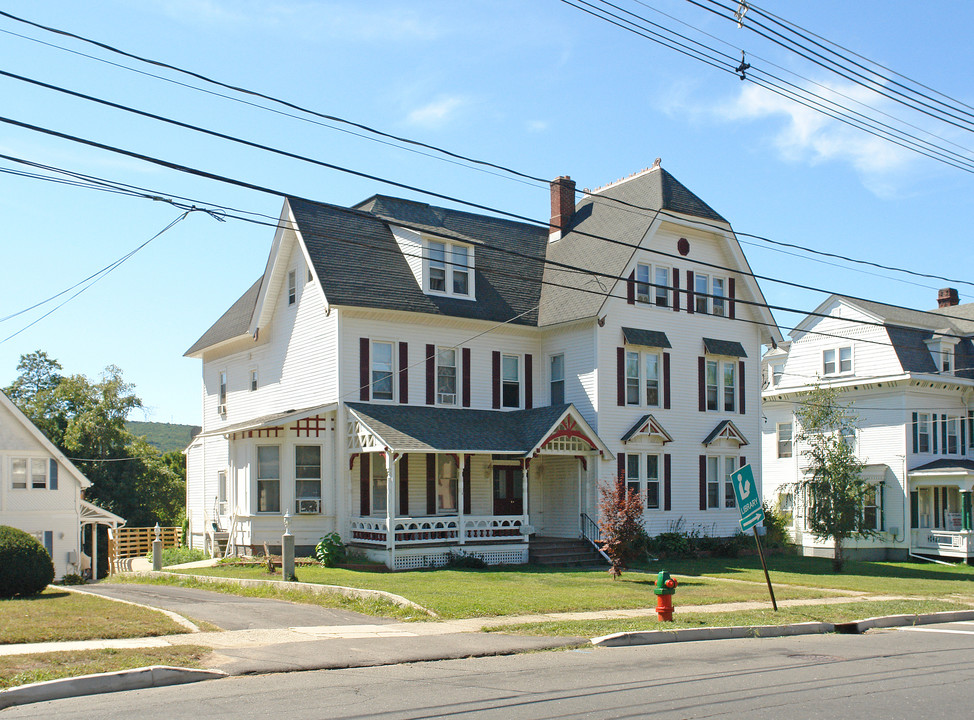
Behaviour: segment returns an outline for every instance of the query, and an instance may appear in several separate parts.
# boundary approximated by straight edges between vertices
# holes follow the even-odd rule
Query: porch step
[[[529,563],[555,567],[582,567],[605,566],[605,560],[586,540],[567,538],[532,537],[529,542]]]

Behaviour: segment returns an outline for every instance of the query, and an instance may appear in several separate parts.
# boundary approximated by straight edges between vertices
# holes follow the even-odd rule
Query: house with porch
[[[279,545],[286,513],[298,547],[309,550],[325,533],[338,532],[346,543],[398,570],[442,564],[451,552],[476,555],[491,563],[526,563],[532,543],[548,538],[595,539],[600,485],[621,474],[643,503],[645,528],[653,534],[681,527],[712,535],[734,535],[739,518],[728,474],[749,461],[760,479],[760,347],[781,338],[729,223],[658,165],[576,198],[575,183],[565,176],[551,182],[551,221],[544,227],[377,194],[350,208],[287,197],[262,275],[185,353],[202,361],[203,430],[188,448],[187,505],[192,545],[218,552]]]
[[[769,351],[764,357],[763,409],[767,419],[763,427],[764,487],[766,502],[777,503],[791,518],[792,532],[806,554],[831,556],[832,546],[809,535],[803,521],[804,506],[794,495],[794,485],[805,467],[794,412],[803,394],[816,384],[842,389],[839,398],[856,418],[845,439],[865,464],[863,474],[872,486],[863,511],[868,524],[878,534],[843,544],[849,556],[870,559],[904,559],[910,555],[959,559],[974,558],[971,506],[974,469],[974,303],[960,304],[957,291],[948,287],[938,292],[938,307],[924,311],[837,295],[830,296],[791,333],[791,341]]]
[[[84,500],[84,490],[92,484],[43,434],[6,395],[0,392],[0,524],[17,528],[35,536],[52,557],[57,579],[67,574],[97,573],[97,566],[83,550],[83,535],[88,534],[92,555],[97,556],[97,524],[115,528],[125,524],[124,519]]]

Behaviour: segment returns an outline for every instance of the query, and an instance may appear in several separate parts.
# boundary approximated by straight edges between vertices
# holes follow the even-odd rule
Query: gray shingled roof
[[[950,470],[958,471],[974,472],[974,461],[963,459],[939,459],[915,468],[909,471],[911,473],[919,471]]]
[[[670,348],[672,347],[665,333],[661,331],[656,331],[625,327],[622,327],[623,335],[626,343],[641,346],[663,348]]]
[[[347,407],[354,411],[368,426],[397,452],[423,452],[446,451],[527,454],[553,430],[555,424],[570,406],[562,405],[507,412],[503,411],[360,403],[347,403]]]
[[[715,355],[742,357],[746,358],[747,356],[742,344],[738,341],[731,341],[709,338],[703,338],[704,345],[707,353]]]
[[[215,344],[247,334],[255,307],[262,280],[262,276],[183,354],[187,356],[191,355]]]
[[[662,168],[657,168],[587,196],[577,206],[569,228],[561,239],[548,245],[548,256],[550,260],[591,271],[591,275],[549,266],[545,268],[540,326],[596,316],[603,302],[606,290],[614,286],[611,277],[620,277],[634,252],[634,248],[643,238],[656,216],[655,210],[662,209],[722,223],[728,222]],[[649,209],[644,211],[629,207],[622,203]],[[599,277],[600,272],[609,277]]]
[[[965,335],[974,334],[974,304],[959,305],[947,308],[937,308],[926,312],[883,303],[839,295],[837,297],[882,318],[885,322],[896,325],[919,326],[933,331],[945,329],[954,334]]]

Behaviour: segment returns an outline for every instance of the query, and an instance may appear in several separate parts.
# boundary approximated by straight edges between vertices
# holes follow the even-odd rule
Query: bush
[[[198,561],[210,558],[203,550],[179,546],[162,549],[162,566],[166,566]],[[146,558],[151,564],[152,560],[152,552],[147,554]]]
[[[779,548],[784,547],[790,544],[788,528],[791,523],[790,517],[782,513],[778,505],[771,506],[767,502],[763,506],[765,516],[763,522],[765,529],[765,533],[764,544],[769,547]]]
[[[468,554],[462,551],[456,553],[451,551],[447,555],[447,560],[444,567],[450,569],[484,569],[489,566],[483,559],[477,556]]]
[[[664,532],[648,540],[648,549],[649,553],[661,558],[687,557],[693,554],[693,547],[691,539],[686,533],[678,531]]]
[[[73,573],[65,574],[57,584],[64,585],[83,585],[87,583],[86,579],[80,575]]]
[[[31,535],[18,529],[7,526],[0,526],[0,597],[28,596],[38,594],[53,581],[55,573],[52,559],[44,547]]]
[[[315,557],[324,567],[333,567],[342,562],[346,556],[346,549],[338,532],[333,532],[321,538],[315,549]]]

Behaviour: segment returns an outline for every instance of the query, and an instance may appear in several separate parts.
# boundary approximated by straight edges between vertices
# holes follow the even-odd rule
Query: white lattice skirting
[[[522,548],[490,549],[467,549],[453,548],[453,553],[462,552],[467,555],[479,558],[489,565],[518,564],[525,564],[528,559],[528,550],[526,546]],[[395,560],[395,570],[409,570],[430,567],[443,567],[448,561],[450,551],[445,549],[430,550],[420,553],[397,553]]]

